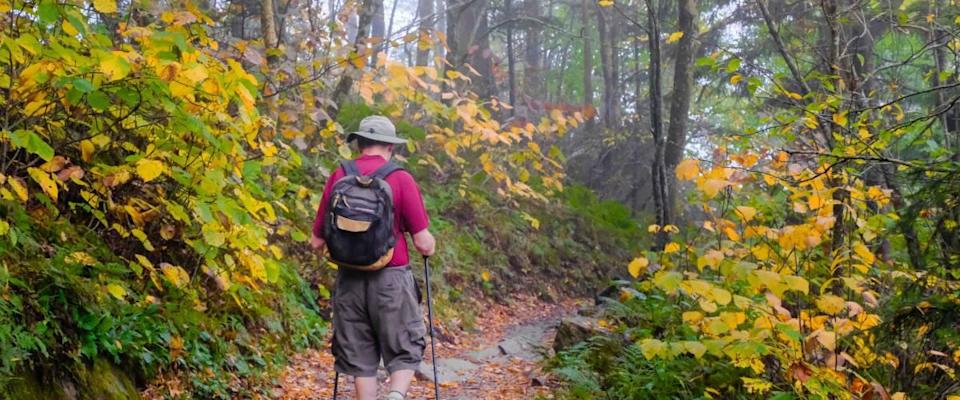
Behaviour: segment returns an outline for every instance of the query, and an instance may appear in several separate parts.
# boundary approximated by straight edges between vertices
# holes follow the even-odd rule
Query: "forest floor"
[[[517,295],[504,302],[483,301],[475,306],[481,311],[474,324],[475,330],[463,331],[455,327],[438,326],[437,351],[441,399],[532,399],[537,397],[552,398],[550,391],[557,384],[541,371],[542,356],[550,351],[556,326],[560,319],[575,312],[581,301],[566,299],[550,304],[532,296]],[[312,350],[295,356],[273,391],[273,397],[288,400],[333,399],[333,360],[328,347],[321,350]],[[408,399],[434,399],[429,337],[424,362],[407,395]],[[353,378],[340,376],[339,393],[340,399],[353,399]],[[388,380],[385,371],[380,370],[381,396],[387,392]]]

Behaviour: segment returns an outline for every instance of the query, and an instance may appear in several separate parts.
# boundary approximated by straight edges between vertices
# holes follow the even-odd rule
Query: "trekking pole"
[[[435,344],[435,340],[433,328],[431,292],[430,283],[430,273],[428,261],[429,256],[424,256],[425,281],[428,312],[429,329],[431,340],[431,349],[432,363],[434,378],[435,399],[439,400],[440,397],[436,357]]]
[[[335,371],[335,380],[334,385],[333,400],[337,400],[338,396],[338,390],[339,376],[339,372]]]

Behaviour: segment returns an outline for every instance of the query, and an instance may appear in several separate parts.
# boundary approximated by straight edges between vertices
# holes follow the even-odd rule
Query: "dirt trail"
[[[483,310],[476,323],[475,332],[463,332],[456,328],[439,327],[444,336],[457,338],[453,343],[437,339],[437,350],[442,399],[502,399],[506,400],[532,399],[539,395],[548,398],[553,383],[543,377],[539,364],[542,353],[551,347],[556,324],[561,317],[574,313],[578,304],[575,300],[565,300],[555,304],[547,304],[532,296],[516,296],[505,304],[486,302],[475,306]],[[276,398],[294,400],[317,399],[332,399],[334,374],[332,369],[333,359],[328,349],[307,351],[295,357],[278,382],[273,394]],[[425,362],[413,383],[407,399],[434,399],[429,337]],[[353,399],[353,384],[351,378],[340,376],[340,399]],[[381,371],[381,394],[386,393],[386,373]]]

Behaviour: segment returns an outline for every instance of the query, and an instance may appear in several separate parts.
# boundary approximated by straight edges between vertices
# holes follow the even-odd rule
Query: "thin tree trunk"
[[[261,0],[261,31],[265,48],[269,50],[277,46],[278,42],[273,0]]]
[[[370,60],[372,65],[376,65],[379,57],[380,52],[379,49],[382,49],[386,38],[386,29],[384,0],[374,0],[372,23],[372,29],[370,37],[374,40],[370,43],[377,45],[372,52]]]
[[[591,44],[591,34],[588,29],[589,13],[592,0],[583,0],[581,4],[582,14],[581,16],[583,24],[581,31],[581,35],[583,40],[583,64],[584,68],[583,79],[583,104],[586,106],[592,106],[593,102],[593,87],[592,83],[593,63],[593,52]]]
[[[693,77],[692,73],[693,57],[696,51],[694,41],[697,34],[697,0],[678,0],[678,26],[683,35],[679,40],[677,54],[674,65],[673,93],[671,99],[670,111],[665,153],[665,170],[667,174],[668,188],[666,206],[667,219],[673,221],[676,203],[677,187],[675,175],[669,172],[674,170],[683,156],[686,140],[686,135],[692,91]]]
[[[656,213],[656,223],[662,227],[671,223],[667,212],[666,195],[667,186],[665,166],[665,152],[666,142],[663,131],[662,114],[661,72],[660,31],[658,18],[654,0],[646,0],[649,37],[648,41],[650,54],[649,75],[650,117],[651,131],[653,135],[655,144],[655,153],[652,167],[654,184],[654,197]],[[665,231],[661,229],[656,236],[655,247],[658,251],[663,248],[667,241],[667,236]],[[636,157],[639,158],[639,151]]]
[[[542,74],[542,25],[538,23],[531,23],[527,22],[526,37],[524,60],[525,64],[524,81],[524,91],[525,95],[541,100],[544,92],[544,82]],[[526,17],[533,19],[539,20],[543,17],[542,0],[525,0],[524,5]],[[508,18],[512,18],[512,14],[507,14]]]
[[[431,31],[433,28],[434,0],[419,0],[418,5],[419,33],[418,31],[418,46],[416,58],[416,66],[425,66],[429,63],[430,47],[420,45],[420,43],[426,43],[432,41],[431,36]]]
[[[604,86],[602,114],[604,126],[608,129],[617,129],[616,113],[619,106],[617,100],[619,96],[618,84],[615,79],[614,66],[615,58],[613,57],[616,38],[612,36],[613,29],[609,28],[607,17],[603,9],[597,9],[596,14],[598,26],[601,61],[601,68]]]
[[[513,23],[507,23],[506,28],[506,35],[508,70],[508,92],[509,102],[511,106],[516,106],[515,63],[513,41]],[[505,13],[508,19],[512,17],[512,0],[505,0]],[[510,116],[514,116],[516,108],[513,107],[509,111]]]
[[[394,23],[398,4],[400,0],[393,0],[392,6],[387,29],[385,37],[387,39],[391,38],[393,34]],[[391,47],[388,43],[385,47],[384,52],[389,55]]]
[[[353,49],[358,55],[358,57],[365,57],[363,46],[369,34],[369,29],[373,19],[375,4],[375,0],[363,0],[361,7],[356,37],[353,42]],[[352,87],[354,80],[354,76],[348,68],[344,73],[334,90],[331,97],[333,105],[327,108],[327,113],[330,117],[335,120],[339,106]]]

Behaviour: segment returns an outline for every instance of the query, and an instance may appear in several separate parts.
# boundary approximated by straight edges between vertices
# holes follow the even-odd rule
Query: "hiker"
[[[424,353],[426,329],[418,302],[419,294],[411,269],[405,232],[410,233],[416,250],[426,258],[435,252],[435,239],[428,229],[429,221],[419,188],[412,175],[390,162],[395,145],[407,142],[398,136],[391,121],[383,116],[370,116],[361,121],[358,130],[347,135],[347,143],[356,140],[361,154],[357,159],[344,161],[327,181],[314,224],[311,245],[314,250],[329,254],[330,260],[339,265],[334,299],[332,352],[335,358],[335,372],[355,377],[357,400],[376,400],[378,388],[377,372],[381,359],[390,375],[390,387],[386,400],[400,400],[404,398]],[[377,208],[374,196],[384,196],[388,191],[393,207]],[[386,227],[378,221],[392,220],[392,234],[375,232]],[[378,181],[388,184],[378,190]]]

